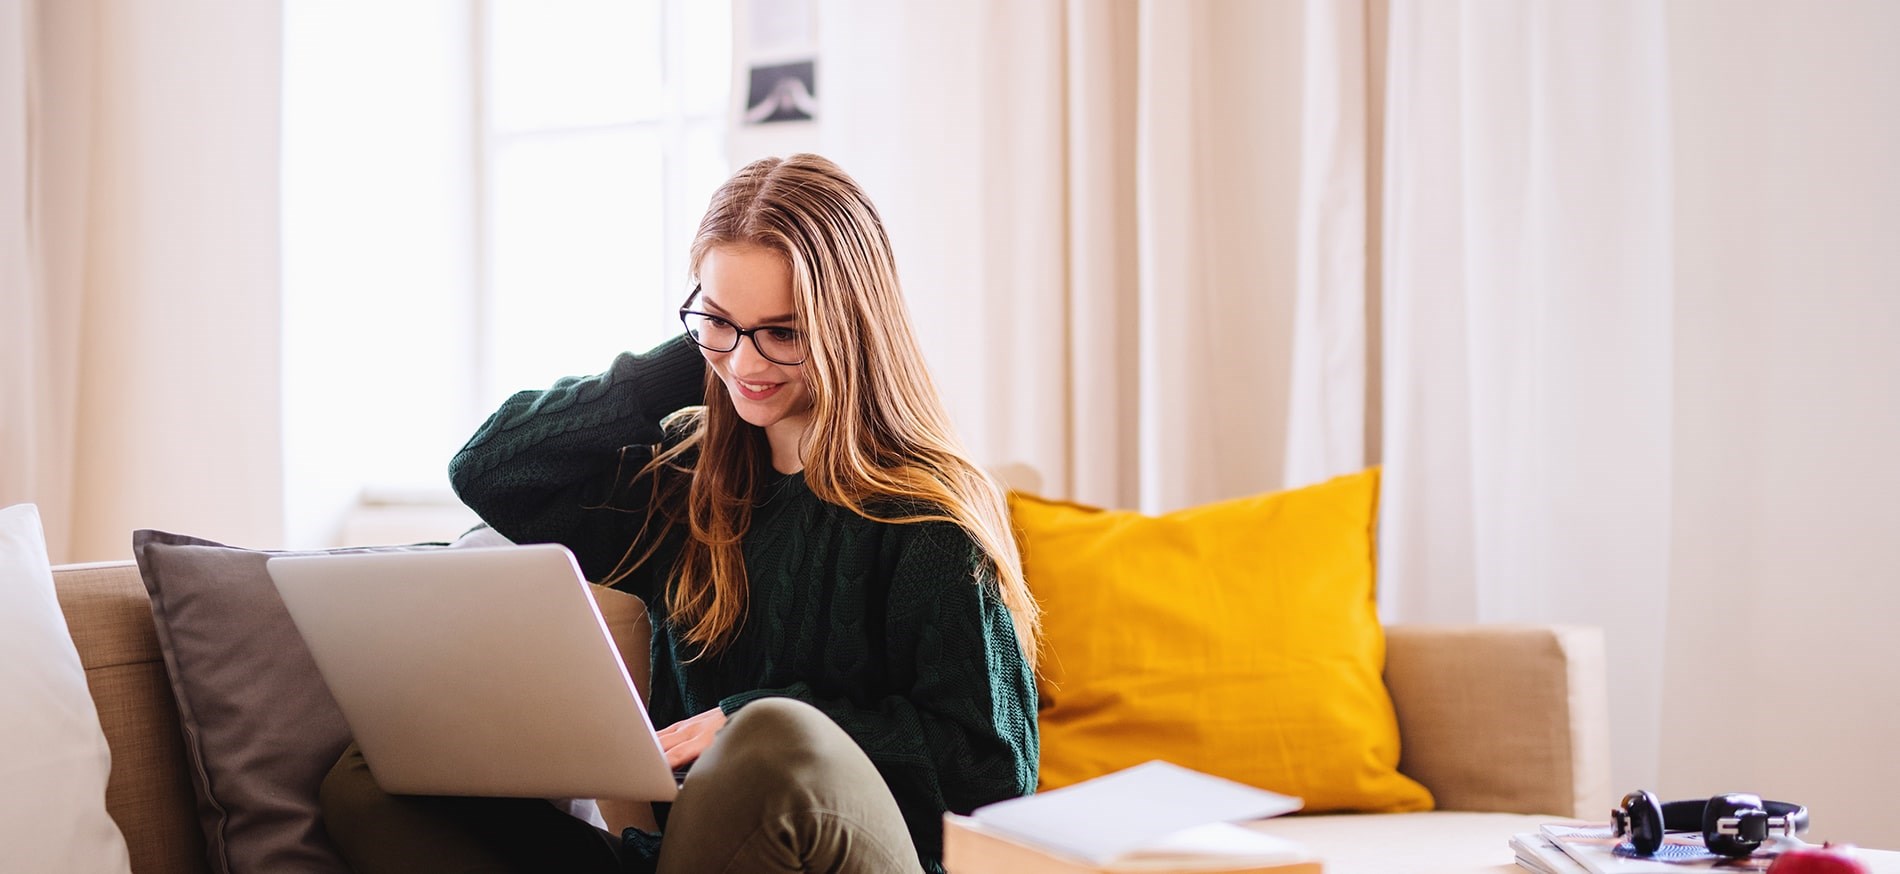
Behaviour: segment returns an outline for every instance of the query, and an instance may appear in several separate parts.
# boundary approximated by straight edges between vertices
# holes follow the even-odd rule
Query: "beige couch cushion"
[[[1352,814],[1282,817],[1249,825],[1254,829],[1301,843],[1323,859],[1326,874],[1466,874],[1470,872],[1520,872],[1508,843],[1511,834],[1534,831],[1550,817],[1522,815],[1441,811],[1405,814]]]
[[[63,567],[58,572],[57,591],[113,756],[106,796],[107,809],[126,838],[132,869],[140,874],[183,874],[205,870],[205,858],[177,715],[151,619],[149,600],[133,562]]]
[[[1403,739],[1399,769],[1431,788],[1440,809],[1526,813],[1604,818],[1612,805],[1603,638],[1600,629],[1562,626],[1394,626],[1387,627],[1388,660],[1385,672]]]

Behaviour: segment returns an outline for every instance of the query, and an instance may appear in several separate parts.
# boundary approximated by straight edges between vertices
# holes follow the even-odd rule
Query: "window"
[[[485,0],[480,28],[485,78],[481,103],[485,322],[481,341],[488,350],[484,392],[493,404],[519,388],[546,384],[552,375],[599,371],[613,350],[645,348],[678,331],[670,315],[688,290],[686,250],[710,192],[727,174],[722,145],[730,61],[730,5],[723,3],[647,0]]]
[[[393,503],[405,519],[431,503],[460,511],[446,486],[445,463],[487,413],[511,392],[604,368],[618,350],[642,350],[680,330],[671,312],[688,291],[687,246],[711,191],[728,174],[724,142],[730,72],[730,3],[684,0],[287,0],[284,10],[283,280],[286,545],[308,547],[391,538],[454,536],[439,519],[394,530],[363,527],[364,504]]]

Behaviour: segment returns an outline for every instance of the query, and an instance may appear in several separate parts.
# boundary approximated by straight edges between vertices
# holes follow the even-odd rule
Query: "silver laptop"
[[[678,787],[643,705],[572,553],[557,544],[272,557],[267,569],[381,788],[389,793],[663,801],[674,799]]]

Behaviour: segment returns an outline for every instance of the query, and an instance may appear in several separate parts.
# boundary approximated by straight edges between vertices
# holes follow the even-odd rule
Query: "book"
[[[1767,842],[1751,856],[1740,858],[1722,856],[1707,849],[1699,833],[1671,833],[1665,836],[1662,847],[1652,856],[1638,856],[1625,838],[1616,837],[1608,824],[1582,825],[1547,824],[1541,827],[1541,835],[1577,863],[1587,874],[1673,874],[1702,869],[1717,869],[1727,871],[1766,870],[1784,848],[1804,845],[1797,839],[1777,839]]]
[[[1516,856],[1516,861],[1519,866],[1537,874],[1590,874],[1590,872],[1567,854],[1542,833],[1530,832],[1513,835],[1509,843]]]
[[[1272,871],[1281,874],[1321,871],[1320,863],[1304,848],[1290,841],[1244,828],[1234,823],[1280,815],[1300,808],[1300,799],[1273,793],[1156,760],[1065,788],[985,806],[967,816],[945,815],[945,865],[954,874],[980,874],[987,871],[1059,874],[1087,872],[1237,872]]]

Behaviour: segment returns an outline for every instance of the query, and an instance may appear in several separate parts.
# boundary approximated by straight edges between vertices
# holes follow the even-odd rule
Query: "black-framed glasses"
[[[765,326],[743,329],[722,317],[713,314],[681,308],[680,316],[689,338],[702,347],[714,352],[729,353],[736,349],[742,338],[749,337],[760,354],[769,361],[786,366],[800,365],[805,361],[807,352],[803,333],[795,329],[778,326]]]

